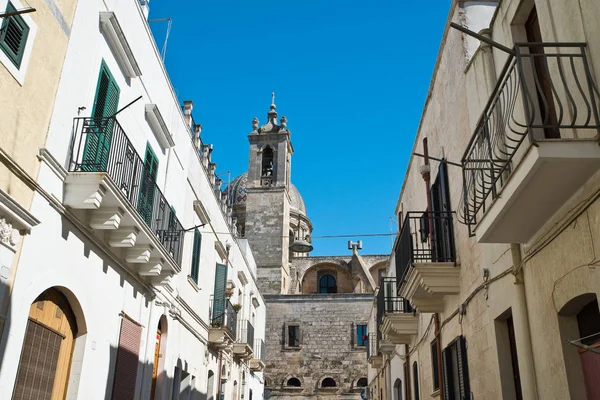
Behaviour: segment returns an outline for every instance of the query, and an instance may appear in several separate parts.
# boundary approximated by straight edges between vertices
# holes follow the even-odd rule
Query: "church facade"
[[[248,136],[250,146],[248,172],[234,179],[225,191],[239,235],[248,239],[257,263],[257,280],[266,302],[266,328],[265,339],[267,350],[265,365],[265,388],[272,397],[283,400],[299,396],[310,399],[358,399],[362,390],[367,386],[367,373],[368,321],[380,275],[388,265],[389,256],[383,255],[362,256],[358,252],[359,246],[356,242],[350,245],[351,254],[340,256],[313,257],[306,253],[295,252],[295,244],[299,241],[310,244],[313,227],[308,217],[305,203],[297,188],[291,182],[291,158],[294,151],[285,115],[279,119],[274,100],[267,115],[268,121],[260,127],[257,117],[252,122],[252,131]]]

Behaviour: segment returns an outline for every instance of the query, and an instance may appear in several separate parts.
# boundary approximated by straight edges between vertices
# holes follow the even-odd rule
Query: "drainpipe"
[[[514,323],[515,338],[518,350],[517,358],[521,377],[521,386],[523,398],[528,399],[537,399],[538,397],[532,346],[531,335],[527,305],[526,293],[524,283],[524,279],[521,267],[522,261],[522,256],[520,244],[513,243],[511,246],[511,252],[513,264],[513,274],[515,278],[515,297],[514,306],[512,310],[512,315]]]
[[[405,380],[406,398],[407,400],[411,400],[411,393],[410,386],[411,388],[410,379],[410,356],[409,349],[410,351],[409,345],[405,344],[406,361],[405,374]]]
[[[219,350],[219,360],[218,375],[218,379],[217,381],[218,385],[217,400],[219,400],[221,399],[221,395],[222,381],[221,383],[222,375],[222,350]]]
[[[440,398],[444,399],[443,373],[442,368],[442,356],[441,339],[440,320],[439,313],[434,313],[434,325],[437,351],[438,381],[439,382]],[[422,175],[426,186],[427,208],[428,212],[432,210],[431,199],[430,169],[429,164],[428,143],[427,138],[423,138],[424,158],[424,163],[427,167],[422,170]],[[434,243],[435,245],[433,234],[433,219],[428,217],[429,223],[429,231],[431,252],[434,254]]]

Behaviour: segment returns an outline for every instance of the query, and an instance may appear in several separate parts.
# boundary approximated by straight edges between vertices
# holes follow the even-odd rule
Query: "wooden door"
[[[151,400],[154,400],[155,396],[156,385],[158,376],[158,370],[160,355],[161,338],[162,334],[159,323],[159,327],[156,334],[156,339],[154,359],[152,379],[151,396]]]
[[[75,338],[77,333],[75,318],[67,299],[58,290],[50,289],[40,295],[31,306],[13,394],[13,399],[18,400],[41,399],[57,400],[66,398],[68,381]]]

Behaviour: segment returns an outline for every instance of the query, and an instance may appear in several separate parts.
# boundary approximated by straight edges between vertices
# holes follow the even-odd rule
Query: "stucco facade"
[[[377,355],[371,359],[369,376],[372,399],[414,399],[418,390],[421,398],[534,399],[595,399],[598,377],[592,372],[599,356],[585,348],[598,332],[598,275],[595,270],[598,235],[597,229],[598,149],[593,139],[598,134],[597,95],[599,44],[597,34],[598,5],[591,2],[533,1],[506,0],[498,2],[454,1],[452,5],[415,142],[409,164],[397,206],[401,232],[395,244],[388,276],[394,279],[398,292],[381,294],[385,299],[404,295],[417,311],[404,315],[383,306],[372,312],[370,332],[380,332]],[[452,213],[450,233],[443,233],[428,222],[440,217],[435,215],[435,187],[442,169],[440,160],[446,160],[448,199]],[[419,248],[434,249],[427,236],[451,234],[455,254],[442,262],[414,251]],[[405,270],[402,237],[407,230],[412,233],[410,266]],[[472,153],[477,146],[494,152],[496,171],[485,170],[486,153]],[[498,43],[484,43],[449,26],[453,22]],[[458,348],[458,375],[444,357],[453,357]],[[543,65],[529,56],[536,52],[547,55]],[[543,52],[534,45],[514,45],[523,42],[546,42]],[[575,93],[578,79],[589,84],[588,89]],[[545,158],[540,152],[553,145],[553,158]],[[515,50],[521,58],[516,64],[506,48]],[[429,167],[423,167],[426,137]],[[424,180],[430,174],[431,194],[427,192]],[[580,43],[586,46],[561,47],[560,43]],[[575,55],[568,63],[559,58],[564,54]],[[576,170],[590,158],[590,169]],[[519,210],[534,210],[516,220]],[[408,224],[424,222],[413,231]],[[485,131],[492,144],[485,148]],[[418,217],[411,221],[410,212],[418,212]],[[522,138],[516,146],[510,138]],[[427,296],[420,290],[424,287],[431,291]],[[470,171],[488,171],[479,176]],[[556,91],[544,91],[553,84]],[[589,114],[589,122],[579,122]],[[435,248],[442,246],[436,237]],[[592,338],[580,339],[590,333]]]

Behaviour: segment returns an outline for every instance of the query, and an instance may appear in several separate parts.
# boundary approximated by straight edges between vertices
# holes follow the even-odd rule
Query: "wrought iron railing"
[[[367,360],[369,360],[373,357],[378,355],[379,354],[378,347],[378,334],[376,333],[370,333],[368,334],[367,355]]]
[[[377,297],[377,324],[378,330],[381,325],[382,321],[385,314],[409,313],[414,312],[408,300],[405,299],[396,295],[397,285],[397,281],[395,277],[392,278],[384,278],[382,283],[380,285]]]
[[[239,329],[238,341],[241,343],[246,343],[254,352],[254,328],[250,321],[241,319],[238,323]]]
[[[69,171],[84,172],[106,172],[130,204],[135,207],[139,215],[158,238],[165,249],[180,266],[181,264],[183,227],[155,181],[156,173],[144,163],[115,117],[105,118],[78,118],[74,119],[72,144]]]
[[[256,339],[254,343],[254,347],[253,350],[254,354],[253,358],[255,359],[259,359],[263,361],[266,361],[266,348],[264,340],[260,339]]]
[[[527,137],[530,144],[540,140],[592,138],[600,133],[600,94],[593,80],[585,49],[586,43],[521,43],[515,45],[514,55],[510,55],[493,92],[480,118],[462,159],[463,179],[463,197],[458,211],[460,223],[468,224],[470,235],[472,226],[477,224],[478,214],[486,212],[486,206],[496,198],[512,172],[520,162],[523,152],[518,151]]]
[[[403,283],[409,270],[414,263],[441,262],[455,262],[456,257],[453,227],[453,217],[451,212],[408,212],[403,222],[399,238],[394,249],[395,256],[396,274],[399,286]]]
[[[228,299],[216,299],[212,298],[211,301],[212,302],[210,316],[211,322],[211,326],[215,328],[226,328],[231,336],[235,341],[237,338],[237,329],[238,313],[231,303]]]

